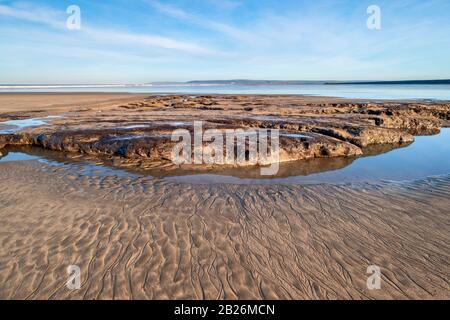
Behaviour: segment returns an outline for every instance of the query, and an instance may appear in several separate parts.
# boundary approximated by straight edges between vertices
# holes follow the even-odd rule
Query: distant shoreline
[[[351,99],[402,100],[419,100],[450,101],[450,80],[422,80],[393,82],[389,81],[379,82],[356,82],[352,83],[328,82],[275,82],[261,81],[253,82],[249,81],[231,82],[227,85],[225,81],[221,82],[193,82],[165,84],[157,83],[143,85],[132,84],[124,85],[93,85],[89,84],[83,85],[40,85],[0,86],[0,93],[42,93],[46,92],[65,93],[123,93],[155,94],[166,95],[177,94],[196,95],[229,94],[293,95],[331,97]]]
[[[92,88],[111,87],[109,88],[121,87],[170,86],[260,86],[269,85],[273,86],[298,85],[417,85],[450,85],[450,79],[420,80],[415,80],[361,81],[332,81],[324,80],[316,81],[294,80],[243,80],[237,79],[235,80],[198,80],[183,82],[152,82],[140,84],[0,84],[0,89],[13,89],[27,88],[31,89],[48,88]]]
[[[443,84],[441,85],[446,85],[450,84],[450,79],[446,79],[448,80],[416,80],[394,81],[369,81],[347,82],[333,82],[325,83],[325,85],[438,85]]]

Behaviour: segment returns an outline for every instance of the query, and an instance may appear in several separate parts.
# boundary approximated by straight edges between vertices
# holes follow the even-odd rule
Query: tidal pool
[[[450,128],[444,128],[439,135],[416,137],[415,142],[409,145],[387,146],[375,146],[366,150],[366,155],[361,157],[344,157],[315,159],[285,163],[281,164],[277,175],[272,177],[261,177],[259,167],[247,167],[205,171],[183,169],[167,171],[160,169],[147,170],[135,168],[117,168],[108,163],[100,164],[91,157],[76,156],[77,161],[61,152],[50,151],[34,147],[7,147],[1,151],[4,155],[0,158],[0,162],[23,161],[37,160],[50,165],[65,166],[74,170],[81,170],[83,175],[99,175],[103,176],[112,175],[140,177],[144,176],[164,179],[169,181],[185,183],[218,183],[247,184],[295,184],[318,183],[344,183],[362,181],[375,181],[384,180],[399,181],[420,179],[430,176],[450,174]]]
[[[33,118],[16,120],[12,120],[4,121],[0,122],[0,134],[8,134],[17,132],[26,128],[32,127],[36,127],[46,125],[48,125],[48,119],[62,118],[64,116],[46,116],[48,117],[40,118]]]
[[[218,183],[256,184],[301,183],[344,183],[362,181],[377,181],[382,180],[399,181],[420,179],[431,176],[450,174],[450,128],[443,128],[441,133],[433,136],[420,136],[415,138],[415,143],[401,146],[376,146],[366,150],[367,154],[361,157],[345,157],[316,159],[286,163],[281,164],[277,176],[262,179],[258,176],[260,171],[255,169],[247,170],[246,175],[234,173],[186,175],[166,178],[172,181],[199,183],[205,183],[209,182]]]

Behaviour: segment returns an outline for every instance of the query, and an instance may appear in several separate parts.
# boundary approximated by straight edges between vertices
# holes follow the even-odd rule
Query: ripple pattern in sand
[[[450,252],[450,177],[432,178],[416,182],[338,185],[261,185],[195,185],[171,183],[143,178],[109,177],[86,177],[59,167],[52,167],[34,162],[0,164],[0,298],[5,299],[315,299],[382,299],[450,298],[449,270]],[[380,265],[383,275],[382,290],[370,291],[366,289],[366,268],[370,265]],[[66,289],[67,265],[79,265],[82,272],[82,285],[80,290],[73,291]]]

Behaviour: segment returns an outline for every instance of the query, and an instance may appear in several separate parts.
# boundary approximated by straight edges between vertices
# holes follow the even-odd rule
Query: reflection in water
[[[39,160],[51,165],[71,167],[80,171],[85,175],[115,175],[150,176],[178,182],[199,183],[237,183],[241,184],[306,183],[333,183],[369,180],[407,180],[423,178],[428,176],[446,174],[450,173],[450,129],[443,129],[439,135],[418,137],[413,144],[395,145],[380,145],[367,148],[363,157],[345,157],[314,159],[280,164],[278,175],[271,177],[261,177],[259,167],[221,168],[213,168],[200,171],[194,168],[172,169],[174,170],[156,169],[147,170],[136,168],[121,169],[114,167],[112,160],[46,150],[41,148],[25,146],[19,147],[10,146],[2,150],[4,156],[0,161]]]
[[[48,165],[62,167],[72,170],[76,173],[85,176],[128,176],[137,177],[138,175],[132,173],[115,167],[106,165],[107,164],[95,157],[85,156],[77,154],[67,154],[62,152],[54,151],[32,146],[8,146],[0,151],[0,163],[19,161],[26,161],[35,160]]]
[[[107,168],[112,172],[120,171],[138,175],[148,175],[161,178],[173,177],[202,176],[208,175],[212,177],[215,175],[222,176],[228,176],[243,179],[263,179],[284,178],[294,176],[305,176],[316,173],[341,169],[349,165],[358,158],[352,157],[322,158],[291,162],[285,163],[281,163],[277,175],[271,177],[261,176],[260,167],[218,167],[204,168],[200,170],[194,166],[184,166],[181,168],[163,169],[159,168],[151,169],[141,169],[137,167],[128,167],[124,169],[114,166],[112,159],[76,154],[71,154],[30,146],[9,146],[2,150],[4,155],[0,162],[23,161],[36,160],[53,165],[77,165],[85,167],[92,167],[98,171],[100,167]]]

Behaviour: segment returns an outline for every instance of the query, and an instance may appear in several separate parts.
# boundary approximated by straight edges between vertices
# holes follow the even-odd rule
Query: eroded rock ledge
[[[114,159],[118,165],[137,165],[143,167],[165,166],[170,165],[171,152],[175,143],[170,140],[173,130],[182,128],[193,131],[193,121],[203,121],[205,129],[249,129],[253,128],[280,129],[280,144],[281,148],[280,161],[289,161],[323,157],[358,156],[363,154],[365,147],[376,145],[400,145],[412,142],[415,135],[426,135],[438,133],[441,127],[450,125],[450,103],[396,102],[360,102],[340,100],[307,98],[295,96],[218,95],[214,96],[198,96],[176,95],[174,96],[151,96],[124,104],[84,108],[65,113],[63,118],[47,118],[48,125],[27,128],[14,132],[3,129],[4,124],[0,124],[0,148],[9,145],[35,145],[52,150],[106,156]],[[0,115],[0,120],[23,119],[48,115],[35,112],[31,115],[26,113]]]

